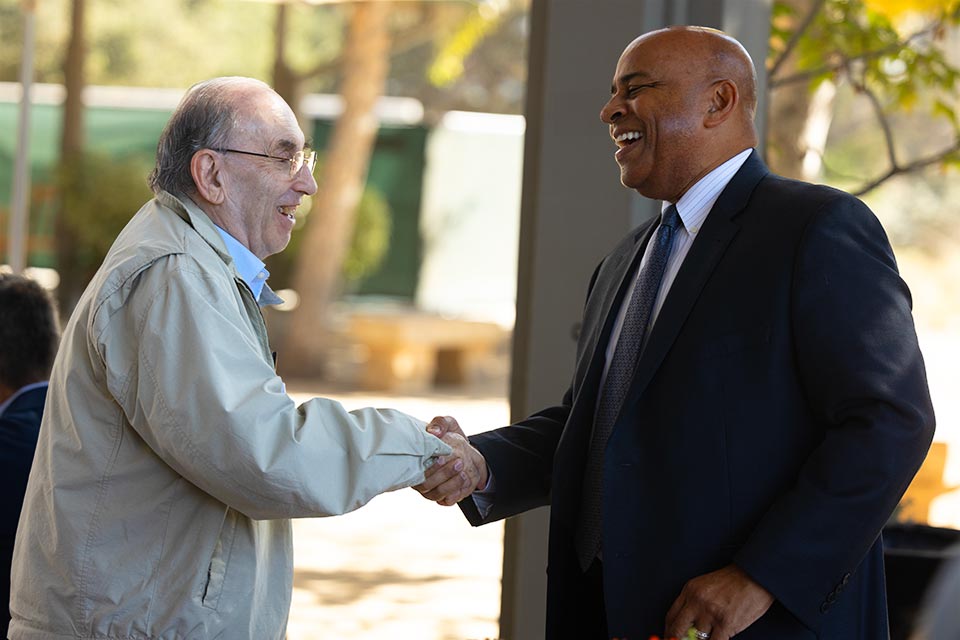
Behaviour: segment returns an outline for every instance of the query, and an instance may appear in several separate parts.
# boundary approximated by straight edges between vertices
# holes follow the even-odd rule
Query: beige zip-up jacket
[[[419,483],[432,456],[449,453],[449,447],[424,431],[424,422],[392,410],[363,409],[348,412],[337,402],[317,397],[296,407],[275,372],[264,323],[253,295],[241,280],[213,223],[189,200],[162,193],[137,213],[118,237],[67,324],[51,378],[43,422],[17,535],[13,561],[10,636],[12,640],[190,638],[283,640],[292,592],[292,543],[290,518],[341,514],[360,507],[379,493]]]

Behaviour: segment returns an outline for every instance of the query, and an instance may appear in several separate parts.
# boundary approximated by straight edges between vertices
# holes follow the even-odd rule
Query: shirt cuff
[[[482,490],[474,492],[471,497],[482,519],[486,519],[492,509],[495,496],[495,482],[493,474],[488,472],[488,480],[486,485]]]

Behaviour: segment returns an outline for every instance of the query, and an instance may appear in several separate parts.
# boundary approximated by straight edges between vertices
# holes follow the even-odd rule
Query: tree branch
[[[858,188],[851,193],[858,197],[870,191],[889,179],[900,174],[912,172],[943,161],[953,154],[960,153],[960,140],[956,140],[953,145],[939,152],[903,165],[891,167],[888,171]]]
[[[784,49],[768,70],[768,77],[773,78],[777,73],[793,51],[798,43],[812,23],[816,16],[822,9],[827,0],[817,0],[798,27],[792,34]]]
[[[850,61],[869,61],[906,48],[916,39],[929,35],[941,28],[942,24],[941,20],[936,20],[901,41],[873,51],[866,51],[854,56],[844,56],[841,60],[831,64],[827,64],[815,69],[801,72],[780,79],[772,78],[768,81],[768,85],[771,89],[780,86],[800,82],[805,82],[819,75],[836,72],[849,66]]]
[[[894,136],[890,123],[884,111],[881,103],[875,92],[868,88],[863,78],[855,81],[851,79],[851,84],[856,91],[865,95],[870,102],[875,116],[882,130],[888,158],[891,168],[895,171],[899,166],[896,155]],[[852,76],[848,70],[848,76]]]

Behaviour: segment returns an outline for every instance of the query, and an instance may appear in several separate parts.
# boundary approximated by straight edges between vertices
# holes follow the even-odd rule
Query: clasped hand
[[[443,506],[451,506],[486,486],[488,479],[487,465],[482,455],[469,442],[456,420],[448,416],[437,416],[427,426],[427,431],[441,439],[454,450],[450,455],[438,457],[434,465],[427,469],[424,482],[414,487],[422,496]]]

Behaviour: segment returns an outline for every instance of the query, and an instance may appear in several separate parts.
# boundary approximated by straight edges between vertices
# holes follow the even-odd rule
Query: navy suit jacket
[[[736,638],[870,640],[888,637],[880,531],[927,453],[935,422],[911,314],[911,300],[879,222],[862,202],[838,190],[784,179],[771,174],[754,151],[722,193],[702,227],[670,289],[636,369],[631,390],[607,444],[603,475],[603,577],[609,635],[634,640],[662,633],[666,613],[686,581],[734,562],[770,591],[777,600],[768,613]],[[605,258],[593,276],[585,307],[572,384],[560,403],[513,425],[470,438],[486,458],[497,485],[491,512],[482,519],[469,499],[460,505],[475,526],[543,505],[551,504],[547,637],[561,638],[576,612],[565,597],[581,575],[573,548],[584,467],[609,333],[630,279],[657,221],[653,219],[630,234]]]
[[[0,416],[0,484],[3,488],[0,498],[0,573],[0,633],[0,637],[6,637],[7,626],[10,619],[7,607],[9,600],[11,560],[17,526],[36,445],[47,389],[43,387],[28,391],[17,397]]]

